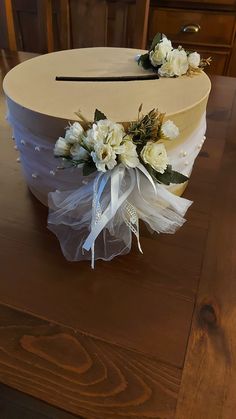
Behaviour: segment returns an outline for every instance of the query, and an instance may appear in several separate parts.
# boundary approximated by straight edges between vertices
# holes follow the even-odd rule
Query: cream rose
[[[113,147],[118,147],[122,141],[125,134],[124,132],[124,128],[121,124],[115,123],[109,120],[101,120],[97,122],[96,127],[96,139],[101,142],[110,144]]]
[[[154,142],[148,142],[143,148],[141,152],[141,157],[144,162],[148,164],[155,170],[160,173],[164,173],[167,167],[168,161],[168,159],[165,147],[163,143],[158,142],[152,143]]]
[[[65,139],[68,143],[73,144],[80,141],[83,134],[84,134],[84,130],[80,123],[76,122],[75,122],[66,130]]]
[[[93,124],[93,127],[87,131],[85,137],[84,135],[83,141],[87,147],[91,150],[93,150],[96,143],[96,124]]]
[[[63,137],[59,137],[55,144],[54,149],[54,155],[58,157],[62,156],[66,156],[65,157],[70,155],[70,150],[71,146]]]
[[[173,121],[169,120],[168,120],[162,124],[161,129],[161,135],[162,135],[168,139],[172,140],[179,136],[179,128],[175,125]]]
[[[108,169],[110,170],[114,168],[117,163],[116,158],[116,154],[114,150],[111,146],[110,144],[103,144],[98,142],[94,147],[94,151],[92,152],[91,153],[92,158],[98,170],[104,172]]]
[[[188,61],[189,65],[193,68],[198,68],[200,63],[200,54],[199,54],[196,52],[192,53],[191,52],[188,56]]]
[[[184,49],[174,49],[168,53],[167,60],[159,69],[158,72],[160,76],[165,77],[169,77],[180,76],[186,73],[188,69],[189,65],[187,55]]]
[[[86,138],[84,140],[86,144],[89,148],[93,149],[94,146],[99,143],[102,144],[109,144],[119,153],[119,148],[125,134],[124,128],[121,124],[115,123],[109,120],[105,119],[106,120],[101,120],[93,124],[92,129],[88,130]]]
[[[151,62],[154,67],[156,67],[163,64],[164,63],[168,53],[172,50],[172,46],[171,41],[165,37],[155,46],[154,50],[150,52],[149,57]]]
[[[133,168],[137,166],[138,166],[139,162],[138,156],[136,150],[136,145],[132,142],[133,141],[128,139],[123,143],[122,148],[122,150],[119,156],[119,161],[124,164],[124,166],[128,167],[129,168]]]

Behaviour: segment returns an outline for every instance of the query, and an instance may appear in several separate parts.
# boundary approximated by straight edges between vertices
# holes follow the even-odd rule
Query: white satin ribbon
[[[106,181],[102,181],[102,187],[100,190],[100,196],[101,196],[109,179],[110,179],[110,195],[111,199],[109,204],[102,214],[97,222],[93,222],[91,226],[91,231],[85,241],[82,248],[88,251],[92,249],[92,268],[94,268],[94,244],[96,239],[102,230],[115,215],[117,211],[128,197],[134,188],[136,183],[135,174],[133,170],[127,170],[130,177],[130,185],[124,193],[120,197],[119,195],[120,187],[126,170],[124,166],[118,165],[112,170],[107,172],[100,177],[106,177]],[[95,219],[99,204],[99,200],[98,196],[94,196],[93,203],[95,202],[95,206],[93,209],[93,213],[95,213]]]
[[[138,182],[138,187],[140,191],[140,175],[139,171],[141,171],[147,178],[151,184],[156,194],[156,185],[153,179],[145,167],[140,163],[135,170],[136,170],[136,174]]]

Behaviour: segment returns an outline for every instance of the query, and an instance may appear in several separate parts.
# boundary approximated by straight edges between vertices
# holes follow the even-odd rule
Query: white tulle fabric
[[[141,250],[139,238],[139,219],[143,220],[155,232],[173,233],[185,222],[184,215],[191,203],[190,201],[172,194],[161,185],[154,183],[146,169],[141,165],[136,169],[127,169],[123,165],[119,165],[114,169],[105,173],[98,173],[96,177],[87,184],[73,191],[49,193],[49,206],[48,227],[59,239],[63,254],[69,260],[73,261],[85,259],[91,259],[92,268],[94,265],[94,260],[99,259],[110,260],[116,256],[129,253],[131,246],[133,232],[136,236],[139,248]]]

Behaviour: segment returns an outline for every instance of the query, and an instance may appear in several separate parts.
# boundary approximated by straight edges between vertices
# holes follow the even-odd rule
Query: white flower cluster
[[[169,120],[161,124],[159,131],[158,139],[144,143],[142,149],[137,153],[136,145],[131,135],[126,133],[123,125],[111,121],[107,119],[102,119],[95,122],[85,131],[80,123],[76,122],[69,126],[64,137],[60,137],[57,141],[54,148],[54,155],[57,157],[63,157],[69,160],[73,160],[75,165],[85,164],[91,162],[98,171],[106,172],[106,170],[112,170],[117,164],[121,163],[128,168],[136,168],[140,163],[148,164],[156,171],[160,173],[164,173],[168,164],[168,158],[163,140],[174,140],[179,134],[179,130],[175,124]]]
[[[186,74],[189,69],[195,69],[199,68],[200,62],[200,55],[196,52],[191,53],[187,54],[185,50],[181,47],[174,49],[172,46],[171,41],[164,36],[160,42],[159,42],[149,54],[149,58],[151,63],[154,67],[159,67],[158,74],[163,77],[169,77],[180,76]]]
[[[136,150],[136,146],[132,141],[130,136],[126,135],[123,125],[111,121],[107,119],[103,119],[93,124],[92,128],[88,130],[87,135],[84,139],[84,143],[90,148],[92,158],[96,166],[97,170],[105,172],[107,169],[111,170],[116,166],[118,162],[122,162],[127,168],[133,168],[140,164]]]
[[[122,125],[106,119],[93,123],[91,128],[86,131],[83,128],[77,121],[66,130],[65,138],[61,137],[57,140],[54,150],[54,156],[69,158],[74,161],[82,164],[89,160],[90,155],[98,171],[104,172],[108,169],[109,170],[113,169],[119,162],[124,164],[127,168],[133,168],[140,164],[136,150],[136,146],[132,141],[131,137],[126,134]]]
[[[81,145],[83,138],[84,134],[84,130],[80,123],[76,122],[72,125],[66,130],[65,137],[60,137],[56,142],[54,149],[54,155],[57,157],[69,157],[76,161],[85,160],[89,157],[89,153]]]

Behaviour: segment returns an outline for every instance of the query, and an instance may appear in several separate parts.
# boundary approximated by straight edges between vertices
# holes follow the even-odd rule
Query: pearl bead
[[[16,144],[14,147],[15,150],[18,150],[18,148]]]
[[[32,179],[33,177],[34,179],[38,177],[38,175],[36,173],[32,173],[31,177],[32,175]]]
[[[22,140],[19,142],[23,145],[25,145],[25,141],[23,140]]]
[[[17,157],[16,161],[19,163],[20,161],[21,163],[21,161],[20,157]]]
[[[199,149],[203,148],[202,147],[201,143],[200,146],[199,144],[197,148]]]
[[[188,166],[189,164],[189,162],[187,160],[185,163],[185,166]]]
[[[33,149],[38,152],[40,151],[40,147],[38,146],[37,146]]]
[[[56,189],[55,193],[56,191],[56,193],[60,193],[60,190]]]
[[[187,151],[183,152],[183,157],[186,157],[187,156],[187,152],[185,152]]]
[[[50,175],[55,176],[55,174],[56,174],[54,170],[50,170],[49,174],[50,172]]]
[[[204,134],[203,139],[204,140],[206,140],[206,136]]]

